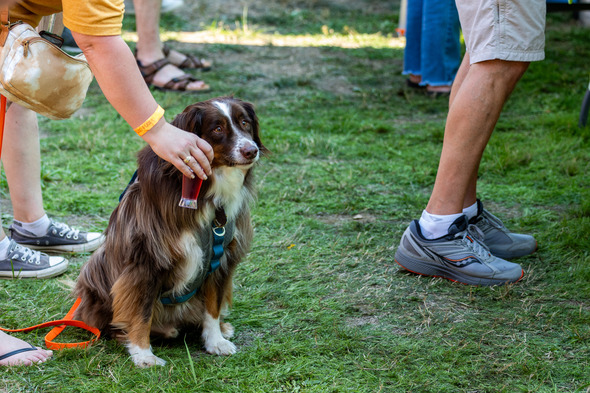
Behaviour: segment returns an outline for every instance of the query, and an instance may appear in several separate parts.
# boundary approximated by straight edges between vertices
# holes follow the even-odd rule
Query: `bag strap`
[[[99,329],[88,325],[84,322],[72,319],[75,311],[78,307],[82,299],[78,298],[72,307],[63,319],[51,321],[25,328],[17,329],[10,329],[0,328],[0,330],[8,332],[28,332],[36,329],[48,327],[54,327],[45,337],[45,344],[48,349],[55,350],[60,350],[66,348],[85,348],[99,339],[101,334]],[[89,331],[96,336],[92,339],[84,342],[68,343],[60,343],[52,341],[68,326],[77,327]]]
[[[7,108],[7,100],[5,96],[4,95],[0,95],[0,157],[1,159],[2,146],[3,136],[5,124],[5,116]]]
[[[3,7],[1,8],[0,9],[0,46],[2,46],[3,47],[9,34],[9,29],[10,25],[9,18],[9,8],[7,7]]]

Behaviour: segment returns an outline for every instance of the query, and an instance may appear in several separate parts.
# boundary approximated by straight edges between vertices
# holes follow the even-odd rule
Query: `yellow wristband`
[[[133,130],[140,136],[143,135],[153,127],[163,116],[165,111],[162,107],[158,105],[158,106],[154,113],[142,124]]]

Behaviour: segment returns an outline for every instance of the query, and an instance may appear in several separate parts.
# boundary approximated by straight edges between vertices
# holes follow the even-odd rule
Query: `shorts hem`
[[[539,51],[521,52],[502,51],[486,52],[481,52],[473,54],[469,53],[470,59],[470,64],[486,61],[493,60],[499,60],[521,62],[528,62],[539,61],[544,60],[545,56],[544,50]]]

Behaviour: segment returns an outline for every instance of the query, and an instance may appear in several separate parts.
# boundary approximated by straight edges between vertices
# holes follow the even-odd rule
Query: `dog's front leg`
[[[205,298],[205,313],[202,325],[202,338],[204,343],[205,349],[208,353],[219,355],[230,355],[235,353],[237,349],[235,345],[223,336],[230,338],[233,333],[233,329],[230,324],[224,324],[224,332],[222,332],[220,319],[222,307],[225,302],[223,294],[224,289],[211,279],[206,281],[203,287]]]
[[[148,280],[142,280],[137,277],[131,278],[123,274],[115,283],[112,288],[111,292],[113,300],[113,317],[112,326],[125,332],[125,344],[135,365],[142,368],[157,365],[164,366],[166,362],[152,353],[150,342],[150,336],[154,299],[149,294],[154,292],[153,283],[148,282]]]

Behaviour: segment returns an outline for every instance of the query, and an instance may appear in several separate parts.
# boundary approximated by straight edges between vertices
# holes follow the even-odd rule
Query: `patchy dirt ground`
[[[266,92],[263,97],[274,97],[277,92],[272,90],[280,87],[285,78],[289,78],[291,83],[310,84],[315,88],[338,95],[352,94],[357,88],[349,79],[343,65],[349,65],[351,57],[344,52],[332,51],[327,55],[325,47],[339,47],[353,50],[365,46],[362,36],[335,35],[328,31],[309,31],[307,37],[277,34],[266,24],[262,27],[253,22],[255,31],[243,32],[240,23],[247,9],[247,20],[263,21],[265,17],[280,19],[297,13],[302,9],[311,10],[320,15],[340,10],[356,10],[366,13],[392,13],[399,9],[399,1],[349,0],[313,0],[301,1],[271,0],[267,1],[253,0],[249,1],[233,0],[219,1],[207,0],[196,2],[186,2],[185,9],[178,10],[176,16],[184,20],[183,32],[169,33],[175,48],[211,58],[218,67],[213,73],[233,68],[235,64],[250,82],[255,78],[257,83],[249,83],[250,88],[262,85]],[[364,68],[368,74],[391,73],[393,65],[357,57],[353,60]],[[384,37],[384,45],[390,48],[402,49],[404,41],[396,37]],[[211,79],[208,74],[202,74],[203,79]],[[218,31],[210,31],[213,24]],[[374,30],[373,35],[382,33]],[[192,15],[188,19],[183,15]]]
[[[285,13],[295,12],[301,8],[318,10],[318,12],[325,12],[328,10],[343,8],[350,10],[362,10],[374,13],[388,13],[395,8],[399,8],[399,1],[349,0],[248,0],[225,0],[219,1],[209,0],[192,2],[186,1],[186,9],[177,11],[191,15],[191,20],[188,24],[196,30],[209,23],[212,18],[215,20],[232,20],[241,19],[246,6],[247,14],[252,17],[258,17],[270,14],[273,15],[279,15]]]

